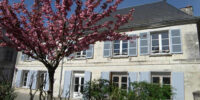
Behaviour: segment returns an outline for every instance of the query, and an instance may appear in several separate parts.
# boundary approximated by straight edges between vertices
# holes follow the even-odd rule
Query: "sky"
[[[194,11],[194,15],[196,16],[200,16],[200,0],[166,0],[168,3],[176,7],[177,8],[181,8],[191,5],[189,6],[193,6]],[[156,2],[161,1],[163,0],[124,0],[119,6],[119,8],[124,8],[134,6],[146,4]],[[28,4],[31,4],[34,0],[26,0],[24,1]],[[18,2],[22,0],[20,0],[9,0],[12,2]]]

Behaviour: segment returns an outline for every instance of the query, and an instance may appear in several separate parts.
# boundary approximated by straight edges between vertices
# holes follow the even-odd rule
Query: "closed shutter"
[[[38,74],[38,71],[33,71],[33,83],[31,88],[34,89],[36,89],[37,85],[38,76],[37,78]]]
[[[128,52],[128,56],[137,56],[137,38],[132,38],[134,39],[129,40],[128,45],[129,43],[128,49],[129,47]],[[136,37],[138,35],[128,35],[131,36]]]
[[[28,71],[27,81],[26,86],[28,88],[29,88],[32,82],[33,78],[33,71]]]
[[[129,72],[129,76],[128,87],[130,86],[130,82],[131,83],[137,82],[138,78],[137,80],[138,76],[138,72]]]
[[[47,91],[49,90],[49,73],[47,71],[46,77],[46,81],[45,79],[46,83],[45,81],[45,86],[44,90]]]
[[[144,82],[142,81],[150,83],[151,81],[151,76],[150,72],[140,72],[140,82]]]
[[[111,57],[112,53],[112,42],[110,41],[105,41],[104,44],[104,48],[103,53],[104,57]]]
[[[182,47],[181,38],[181,34],[179,29],[173,29],[175,30],[171,30],[171,37],[170,35],[171,41],[171,53],[182,53]]]
[[[108,80],[109,82],[110,78],[110,72],[101,72],[101,79]]]
[[[15,82],[17,88],[20,87],[21,87],[21,83],[22,75],[22,70],[18,70],[17,73],[16,78],[16,82],[15,80],[16,84]]]
[[[94,45],[92,44],[91,43],[88,50],[86,50],[86,58],[93,58]]]
[[[75,56],[75,54],[74,53],[70,54],[67,58],[69,60],[73,59]]]
[[[91,78],[91,72],[87,71],[85,72],[84,81],[85,79],[84,84],[85,84],[89,82],[90,82]]]
[[[139,36],[140,40],[140,55],[145,55],[149,54],[149,48],[150,44],[149,43],[150,39],[149,41],[150,35],[150,34],[146,32],[147,33],[140,33],[140,38]]]
[[[184,73],[182,72],[172,72],[172,85],[174,96],[173,95],[173,100],[184,100]]]
[[[70,98],[70,90],[71,76],[72,72],[70,71],[65,71],[64,82],[64,84],[62,93],[62,97],[68,98],[69,96]]]

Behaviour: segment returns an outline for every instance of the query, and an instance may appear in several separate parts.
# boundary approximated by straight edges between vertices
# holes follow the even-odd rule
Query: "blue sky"
[[[194,15],[196,16],[200,16],[200,0],[167,0],[168,3],[178,8],[182,8],[187,6],[189,5],[193,6],[194,10]],[[163,1],[161,0],[125,0],[120,4],[119,8],[123,8],[139,5],[141,5],[154,2]],[[31,4],[34,0],[26,0],[24,1],[28,4]],[[20,0],[9,0],[12,2],[18,2],[22,0]]]

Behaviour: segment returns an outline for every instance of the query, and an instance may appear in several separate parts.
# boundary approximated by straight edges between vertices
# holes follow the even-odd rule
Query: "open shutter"
[[[22,53],[21,56],[21,61],[25,61],[25,54]]]
[[[45,86],[44,90],[47,91],[49,90],[49,73],[47,71],[46,77],[46,81],[45,79],[46,83],[45,81]]]
[[[181,37],[180,30],[178,29],[173,29],[175,30],[171,30],[171,37],[170,35],[171,41],[171,53],[182,53],[182,48]]]
[[[128,85],[129,88],[130,84],[131,83],[137,82],[138,74],[138,72],[129,72],[129,76]]]
[[[144,33],[140,33],[140,38],[139,36],[140,40],[140,55],[145,55],[149,54],[149,46],[150,46],[149,42],[150,34],[146,32]]]
[[[150,83],[151,82],[151,78],[150,74],[151,76],[150,72],[140,72],[140,82],[144,81]]]
[[[18,70],[17,73],[15,82],[17,83],[15,83],[17,88],[20,87],[21,87],[21,83],[22,75],[22,70]]]
[[[112,53],[112,42],[110,41],[104,41],[104,48],[103,53],[104,57],[111,57]]]
[[[62,97],[68,98],[69,96],[70,98],[70,90],[71,76],[72,72],[70,71],[65,71],[64,81],[63,92],[62,93]]]
[[[37,81],[38,77],[37,78],[38,74],[38,71],[33,71],[33,83],[31,88],[34,89],[36,89],[37,85]]]
[[[173,100],[184,100],[184,73],[182,72],[172,72],[172,83],[173,93],[175,93],[173,97]]]
[[[101,79],[104,79],[109,81],[110,79],[110,72],[101,72]]]
[[[85,72],[84,81],[85,79],[84,84],[85,84],[89,82],[90,82],[91,78],[91,72],[87,71]]]
[[[88,50],[86,50],[86,58],[93,58],[94,45],[92,44],[91,43]]]
[[[31,84],[33,79],[32,80],[33,76],[33,71],[28,71],[27,81],[26,86],[28,88],[29,88]]]
[[[133,38],[135,39],[129,40],[128,45],[129,43],[128,49],[129,47],[128,51],[128,55],[131,56],[137,56],[137,38]],[[136,37],[138,35],[128,35],[131,36]]]

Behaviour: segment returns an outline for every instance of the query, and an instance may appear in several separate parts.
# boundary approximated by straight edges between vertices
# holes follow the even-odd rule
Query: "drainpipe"
[[[61,98],[61,85],[62,81],[63,69],[64,59],[63,57],[62,61],[60,73],[60,78],[59,91],[58,97]]]

